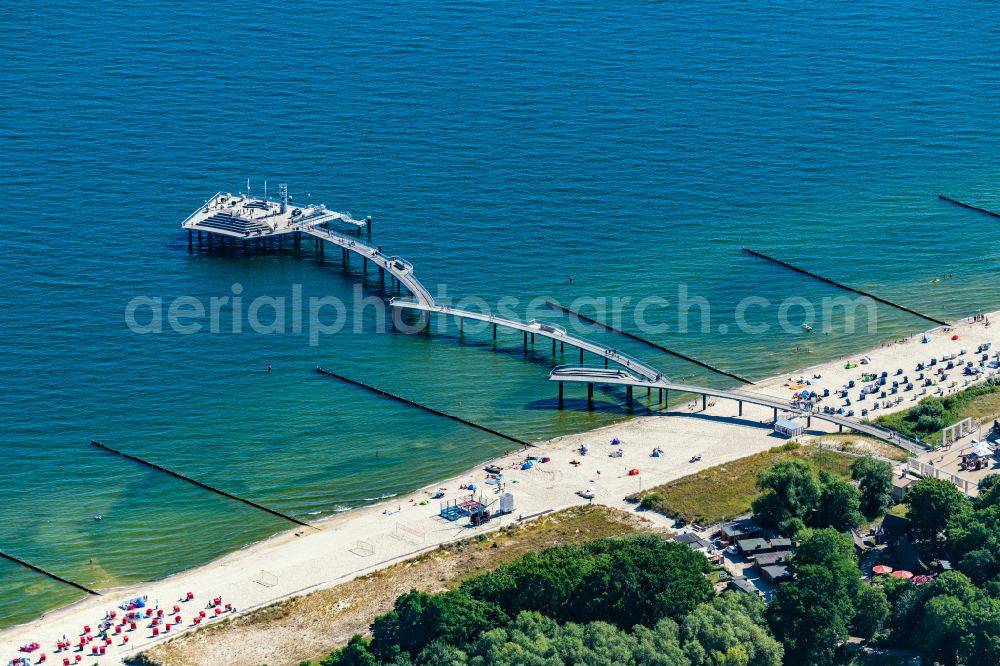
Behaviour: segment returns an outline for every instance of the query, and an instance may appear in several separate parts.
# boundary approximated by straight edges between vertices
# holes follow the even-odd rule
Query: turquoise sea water
[[[517,334],[502,335],[496,353],[487,334],[412,336],[378,332],[368,317],[311,347],[307,334],[135,334],[124,324],[125,305],[134,297],[227,296],[239,282],[246,302],[259,295],[288,296],[296,283],[305,294],[350,300],[361,271],[288,255],[242,258],[189,254],[178,223],[213,192],[288,181],[294,194],[375,218],[373,241],[409,259],[426,286],[495,303],[512,296],[522,314],[530,298],[677,298],[678,284],[711,303],[713,324],[706,332],[649,336],[734,372],[759,378],[836,356],[931,326],[918,318],[880,306],[876,330],[823,336],[775,326],[775,306],[753,316],[773,327],[764,335],[717,331],[745,297],[823,299],[840,291],[740,253],[746,245],[946,319],[1000,307],[1000,223],[934,199],[939,192],[1000,211],[1000,13],[993,3],[813,2],[597,3],[291,3],[259,5],[226,1],[205,10],[195,3],[12,4],[6,8],[1,44],[0,181],[5,192],[0,260],[4,422],[0,548],[86,584],[104,586],[165,576],[286,528],[287,523],[87,446],[92,437],[300,517],[313,517],[418,487],[503,451],[510,443],[314,374],[318,364],[529,440],[579,431],[626,417],[618,392],[600,393],[597,412],[555,411],[548,344],[525,356]],[[20,567],[0,561],[0,626],[25,621],[77,594]],[[725,379],[624,338],[597,332],[589,336],[690,381],[725,385]],[[677,311],[669,307],[647,312],[649,322],[676,324]],[[620,307],[623,328],[638,329],[630,308]],[[370,273],[363,294],[378,295]]]

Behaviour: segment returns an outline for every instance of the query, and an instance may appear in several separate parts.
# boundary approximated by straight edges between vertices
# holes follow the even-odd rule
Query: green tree
[[[1000,473],[994,473],[996,472],[985,475],[979,482],[979,496],[982,497],[986,493],[996,487],[1000,486]]]
[[[378,661],[374,655],[370,652],[368,641],[359,635],[354,635],[345,647],[335,652],[325,659],[320,662],[322,666],[378,666]]]
[[[813,515],[811,522],[814,527],[822,528],[829,527],[839,531],[851,530],[862,522],[863,518],[860,512],[860,493],[852,484],[825,471],[820,471],[819,478],[821,490],[818,505]]]
[[[917,631],[914,637],[914,643],[927,663],[949,666],[958,666],[958,648],[963,636],[969,629],[969,610],[961,600],[954,596],[942,595],[930,599],[925,604],[921,621],[917,624]]]
[[[684,618],[681,630],[681,638],[685,653],[695,666],[721,666],[740,663],[749,666],[781,666],[783,654],[782,645],[768,633],[763,617],[765,606],[759,598],[744,594],[725,592],[710,603],[702,604]]]
[[[851,473],[852,479],[858,482],[861,496],[861,511],[866,517],[873,519],[882,514],[892,504],[892,466],[887,462],[867,456],[858,459],[851,465]]]
[[[972,603],[969,607],[969,614],[964,626],[965,633],[961,642],[958,647],[958,661],[966,666],[994,666],[1000,663],[1000,600],[993,598],[982,598]]]
[[[473,641],[482,632],[506,623],[510,620],[497,604],[472,598],[460,591],[451,591],[435,595],[412,590],[397,599],[393,611],[375,619],[372,628],[371,652],[382,662],[391,662],[404,652],[412,657],[418,655],[432,640],[441,639],[446,643],[460,647]]]
[[[559,622],[607,621],[626,629],[638,624],[653,626],[663,617],[680,618],[700,603],[713,598],[712,586],[703,575],[711,569],[706,557],[682,545],[653,536],[628,539],[605,539],[574,546],[555,548],[532,554],[462,584],[461,590],[475,598],[496,603],[512,616],[523,610],[535,610]]]
[[[983,585],[997,574],[998,570],[997,553],[987,548],[981,548],[965,553],[958,562],[958,569],[978,585]]]
[[[794,555],[793,562],[799,565],[812,564],[833,567],[841,563],[845,563],[856,568],[856,558],[853,541],[851,537],[834,529],[806,529],[800,535],[799,545]]]
[[[788,518],[799,518],[809,523],[808,519],[816,508],[820,497],[821,488],[818,480],[809,465],[803,459],[781,460],[758,474],[757,487],[765,493],[753,502],[753,514],[756,521],[764,527],[777,527]]]
[[[796,577],[792,581],[779,585],[774,600],[767,611],[767,618],[773,633],[784,645],[786,662],[792,664],[810,664],[816,666],[829,666],[834,664],[838,645],[847,638],[849,625],[855,617],[861,579],[860,571],[857,566],[850,537],[831,529],[804,530],[797,551],[791,562]]]
[[[562,625],[536,612],[522,612],[508,626],[485,632],[474,647],[469,663],[473,666],[557,666],[564,664],[575,664],[637,666],[688,666],[689,662],[684,655],[677,637],[677,625],[669,620],[662,620],[654,629],[638,626],[631,634],[604,622],[583,624],[567,623]]]
[[[469,657],[466,652],[454,646],[450,645],[443,639],[435,639],[422,650],[415,662],[417,664],[431,666],[466,666],[469,661]]]
[[[890,606],[883,588],[863,585],[859,591],[856,611],[853,622],[857,634],[867,640],[871,640],[885,625],[889,618]]]
[[[962,493],[951,483],[942,479],[926,478],[916,482],[903,501],[908,507],[908,515],[913,530],[918,539],[935,544],[951,520],[970,511],[971,505]]]

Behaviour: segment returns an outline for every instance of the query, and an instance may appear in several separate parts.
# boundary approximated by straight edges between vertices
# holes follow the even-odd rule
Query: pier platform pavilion
[[[242,241],[244,250],[269,245],[275,240],[280,245],[285,235],[292,234],[296,246],[300,243],[301,232],[309,232],[330,222],[338,221],[359,229],[365,228],[371,234],[371,216],[361,220],[353,218],[350,214],[333,211],[320,204],[301,205],[294,203],[288,194],[287,185],[281,183],[277,201],[270,200],[266,195],[262,198],[256,198],[244,193],[236,194],[218,192],[183,221],[182,227],[188,231],[188,244],[190,250],[196,242],[201,247],[204,233],[210,246],[216,239],[224,246]]]

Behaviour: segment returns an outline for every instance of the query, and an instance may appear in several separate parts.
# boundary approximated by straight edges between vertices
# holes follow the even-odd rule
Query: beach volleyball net
[[[266,587],[273,587],[277,585],[278,581],[278,576],[271,572],[265,570],[261,570],[258,577],[255,580],[256,583]]]
[[[397,523],[393,536],[402,541],[416,545],[424,543],[426,539],[426,532],[422,530]]]
[[[350,552],[360,557],[369,557],[374,555],[375,551],[375,547],[373,543],[366,541],[358,540],[353,548],[349,549]]]

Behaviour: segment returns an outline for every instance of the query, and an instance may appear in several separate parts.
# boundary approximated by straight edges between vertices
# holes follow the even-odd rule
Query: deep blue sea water
[[[678,334],[676,308],[651,308],[645,319],[673,327],[650,338],[733,371],[759,379],[930,327],[918,318],[881,306],[875,330],[806,334],[776,327],[777,303],[792,295],[816,303],[841,291],[739,252],[746,245],[943,318],[1000,308],[1000,223],[936,200],[938,192],[1000,211],[1000,12],[992,2],[701,2],[246,3],[216,2],[5,3],[0,42],[0,184],[5,192],[0,250],[0,328],[3,338],[0,548],[84,583],[104,586],[164,576],[285,528],[288,524],[88,446],[95,438],[301,517],[314,517],[420,486],[505,450],[510,443],[314,374],[314,365],[324,366],[527,439],[547,438],[627,418],[617,392],[600,393],[597,411],[555,410],[547,344],[526,355],[516,334],[502,335],[496,353],[487,334],[413,336],[377,332],[373,318],[351,319],[342,331],[310,346],[307,334],[135,334],[125,325],[124,308],[133,297],[228,296],[239,282],[245,298],[289,295],[294,284],[315,296],[379,295],[373,276],[306,256],[223,257],[189,253],[178,223],[213,192],[288,182],[293,194],[376,219],[372,241],[411,260],[425,285],[494,304],[511,297],[524,317],[531,297],[677,300],[679,285],[712,304],[710,330]],[[26,620],[77,594],[15,565],[0,561],[0,626]],[[726,384],[728,380],[627,339],[595,332],[589,336],[692,382]],[[772,329],[763,335],[718,331],[748,295],[776,304],[753,315]],[[605,317],[620,311],[623,328],[638,330],[633,309],[618,302]]]

